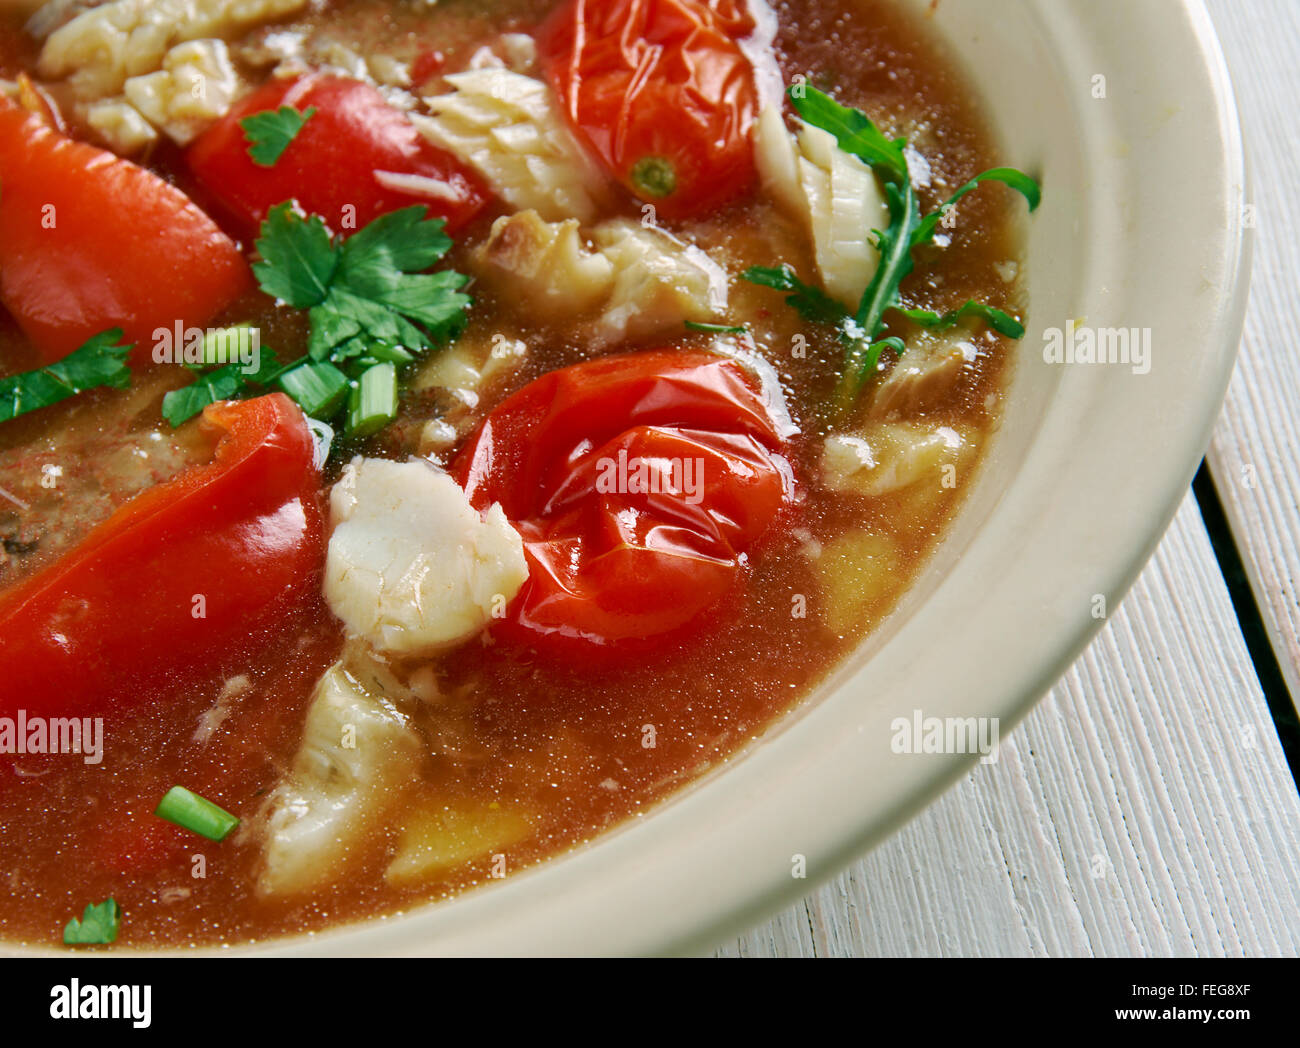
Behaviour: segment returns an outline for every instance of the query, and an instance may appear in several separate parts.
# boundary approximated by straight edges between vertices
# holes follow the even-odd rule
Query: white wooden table
[[[998,763],[979,768],[889,841],[770,923],[720,947],[718,955],[825,956],[1235,956],[1300,955],[1300,799],[1275,726],[1274,712],[1293,717],[1286,692],[1300,699],[1300,205],[1295,196],[1300,157],[1295,108],[1300,99],[1300,2],[1294,0],[1208,0],[1234,76],[1251,156],[1258,223],[1252,296],[1240,361],[1207,459],[1267,633],[1252,658],[1197,501],[1190,494],[1150,564],[1104,632],[1003,745]],[[1265,696],[1270,644],[1286,684],[1272,688],[1273,713]]]

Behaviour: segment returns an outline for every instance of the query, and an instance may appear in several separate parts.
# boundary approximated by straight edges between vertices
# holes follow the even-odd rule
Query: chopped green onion
[[[371,367],[361,375],[352,391],[349,404],[348,431],[349,436],[364,437],[378,431],[394,419],[397,413],[398,397],[396,367],[391,363],[382,363]]]
[[[282,374],[277,381],[280,388],[301,407],[305,414],[312,417],[328,419],[337,413],[346,401],[350,386],[348,376],[328,362],[306,362]]]
[[[243,362],[242,349],[249,344],[252,330],[248,322],[206,332],[202,345],[202,364],[206,367]]]
[[[180,786],[174,786],[161,800],[153,814],[211,840],[221,842],[239,823],[239,819],[213,803]]]
[[[415,356],[401,346],[376,340],[370,344],[368,350],[368,356],[380,362],[388,362],[396,364],[406,364],[415,360]]]
[[[110,944],[116,940],[120,927],[121,909],[112,897],[99,904],[87,904],[80,919],[72,918],[64,928],[63,941],[66,945],[101,944]]]

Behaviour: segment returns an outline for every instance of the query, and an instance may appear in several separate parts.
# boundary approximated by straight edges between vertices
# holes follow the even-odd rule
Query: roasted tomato
[[[145,168],[54,131],[39,117],[0,95],[0,298],[35,345],[41,363],[54,363],[100,332],[120,327],[137,347],[132,361],[140,365],[149,360],[147,342],[156,328],[177,324],[201,327],[252,285],[250,269],[234,242],[182,192]]]
[[[629,191],[672,219],[701,214],[743,194],[756,179],[750,132],[759,110],[754,68],[738,43],[754,32],[755,22],[738,0],[570,0],[548,20],[539,35],[539,51],[546,72],[575,131]]]
[[[202,677],[295,624],[294,613],[315,598],[324,552],[324,531],[313,442],[300,409],[279,393],[237,403],[221,402],[206,408],[203,423],[220,436],[212,463],[191,469],[127,502],[58,562],[0,593],[0,714],[11,717],[20,707],[36,717],[54,712],[82,716],[127,708],[157,687]]]
[[[273,81],[243,100],[196,141],[187,152],[188,163],[200,182],[230,213],[245,236],[253,237],[271,207],[294,198],[306,212],[320,215],[334,231],[361,228],[384,213],[414,204],[426,204],[432,216],[444,218],[451,233],[468,223],[486,204],[489,194],[476,177],[453,156],[427,142],[401,111],[391,106],[375,88],[363,82],[318,72],[292,81]],[[241,121],[252,115],[287,107],[306,113],[310,107],[316,109],[271,167],[254,163]]]
[[[706,353],[669,350],[603,358],[547,374],[500,404],[458,457],[454,470],[474,506],[485,509],[498,501],[523,537],[531,574],[497,631],[545,650],[572,653],[655,638],[682,629],[732,588],[741,573],[744,558],[794,496],[791,470],[781,452],[786,434],[737,362]]]

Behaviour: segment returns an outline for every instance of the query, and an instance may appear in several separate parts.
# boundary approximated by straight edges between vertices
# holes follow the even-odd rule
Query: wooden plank
[[[1247,5],[1228,0],[1210,0],[1209,6],[1231,68],[1243,118],[1253,173],[1253,204],[1257,221],[1253,285],[1241,355],[1209,456],[1211,469],[1293,701],[1300,703],[1300,331],[1300,205],[1295,196],[1296,172],[1300,170],[1300,138],[1294,130],[1294,104],[1300,96],[1300,10],[1293,0],[1253,0]]]
[[[722,947],[719,956],[933,955],[964,956],[1298,955],[1300,938],[1300,804],[1196,505],[1189,496],[1147,570],[1100,636],[1052,692],[1002,744],[998,763],[980,767],[900,833],[776,920]]]

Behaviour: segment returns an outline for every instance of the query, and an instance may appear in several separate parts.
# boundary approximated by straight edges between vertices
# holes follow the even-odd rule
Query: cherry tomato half
[[[335,232],[360,228],[384,213],[414,204],[426,204],[432,216],[446,219],[449,233],[470,222],[490,198],[480,181],[454,157],[426,141],[402,112],[390,105],[375,88],[363,82],[317,72],[291,81],[272,81],[237,104],[224,118],[207,130],[187,151],[189,165],[201,183],[228,210],[246,236],[252,237],[272,206],[295,198],[304,211],[320,215]],[[271,167],[254,163],[241,121],[250,116],[287,106],[305,114],[310,107],[316,110]],[[421,192],[408,176],[431,180]]]
[[[498,502],[523,537],[531,575],[496,631],[544,650],[569,654],[661,636],[684,627],[736,585],[745,557],[792,498],[794,486],[777,421],[738,363],[702,352],[665,350],[602,358],[547,374],[507,399],[488,418],[458,457],[453,471],[479,510]]]
[[[548,77],[574,130],[632,195],[654,204],[666,218],[680,218],[701,214],[746,192],[756,179],[750,132],[759,110],[754,69],[738,43],[753,32],[756,24],[738,0],[571,0],[550,18],[539,35],[539,51]]]

